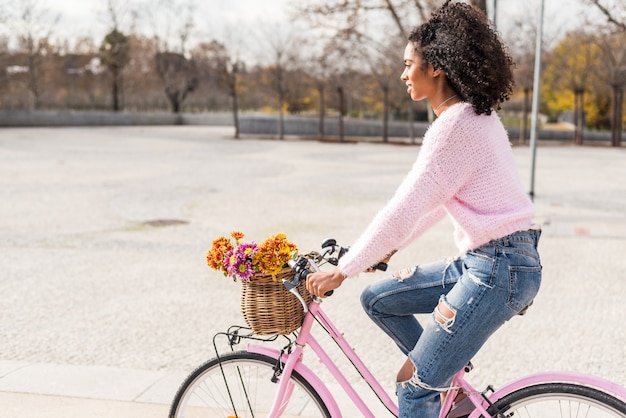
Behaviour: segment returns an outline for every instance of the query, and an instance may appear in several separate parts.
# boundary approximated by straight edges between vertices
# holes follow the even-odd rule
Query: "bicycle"
[[[305,348],[312,350],[329,371],[364,417],[375,417],[361,396],[311,333],[312,326],[316,323],[334,340],[392,417],[399,415],[397,406],[321,308],[322,299],[314,298],[308,306],[297,291],[297,287],[311,271],[316,271],[324,264],[336,265],[339,257],[347,250],[336,244],[335,240],[326,240],[322,246],[322,253],[312,253],[289,263],[296,273],[293,281],[283,280],[283,285],[299,299],[305,312],[301,329],[288,336],[283,336],[287,341],[282,351],[257,343],[275,341],[281,336],[262,337],[253,335],[246,327],[234,326],[214,336],[215,357],[200,366],[187,377],[178,390],[170,409],[169,418],[215,417],[228,418],[261,417],[343,417],[342,413],[335,398],[322,379],[303,363],[302,355]],[[589,375],[567,372],[539,373],[516,380],[496,390],[491,386],[482,391],[475,389],[464,377],[473,368],[471,362],[454,376],[449,390],[442,403],[440,418],[466,417],[470,418],[584,416],[589,418],[610,417],[626,417],[626,389],[607,380]],[[231,352],[219,354],[215,340],[220,336],[226,336]],[[246,349],[235,351],[235,346],[243,341],[250,342]],[[466,396],[457,403],[457,397],[461,392]],[[376,265],[381,270],[385,265]]]

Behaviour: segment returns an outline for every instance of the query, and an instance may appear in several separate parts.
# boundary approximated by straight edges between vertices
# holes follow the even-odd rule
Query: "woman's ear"
[[[435,78],[439,77],[442,73],[443,73],[441,69],[436,69],[430,65],[430,66],[432,69],[432,77]]]

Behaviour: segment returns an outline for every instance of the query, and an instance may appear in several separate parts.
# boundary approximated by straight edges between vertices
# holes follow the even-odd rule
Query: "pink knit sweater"
[[[495,111],[490,115],[477,115],[469,103],[459,103],[447,109],[431,126],[425,135],[421,149],[411,170],[404,179],[391,199],[376,216],[350,250],[340,261],[339,268],[346,276],[354,276],[383,259],[392,251],[404,248],[447,213],[454,224],[454,241],[460,253],[464,253],[494,239],[531,227],[534,210],[532,203],[522,187],[507,134]]]

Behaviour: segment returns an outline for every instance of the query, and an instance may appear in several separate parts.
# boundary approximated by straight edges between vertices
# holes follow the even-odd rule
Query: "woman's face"
[[[422,60],[419,54],[415,53],[413,43],[409,42],[405,48],[404,57],[404,63],[405,67],[400,79],[406,83],[408,93],[415,102],[429,97],[434,90],[433,66],[429,64],[424,70],[422,67]]]

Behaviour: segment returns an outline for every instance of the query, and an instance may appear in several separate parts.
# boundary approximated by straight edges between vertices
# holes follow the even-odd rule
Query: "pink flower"
[[[237,277],[241,280],[249,280],[256,272],[251,259],[258,250],[257,244],[253,242],[251,243],[241,243],[225,255],[224,263],[228,274],[234,277]]]

